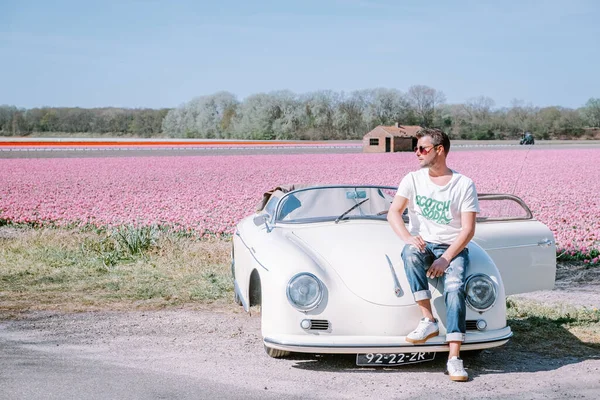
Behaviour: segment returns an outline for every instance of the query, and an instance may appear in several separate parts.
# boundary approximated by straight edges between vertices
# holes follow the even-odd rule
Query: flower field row
[[[416,157],[410,153],[382,154],[329,154],[159,157],[55,159],[0,159],[0,219],[17,223],[69,225],[76,224],[92,224],[98,226],[113,226],[131,223],[141,225],[159,224],[202,233],[231,233],[237,221],[254,211],[264,192],[275,186],[288,183],[375,184],[397,186],[402,176],[418,167]],[[568,255],[593,255],[592,262],[598,262],[597,253],[600,246],[600,202],[597,198],[600,188],[600,149],[537,150],[456,151],[449,154],[449,166],[474,179],[479,193],[512,193],[524,199],[538,219],[548,225],[554,232],[560,251]]]

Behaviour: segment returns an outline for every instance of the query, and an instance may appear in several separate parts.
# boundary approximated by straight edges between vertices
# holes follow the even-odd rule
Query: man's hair
[[[450,140],[447,134],[442,131],[442,130],[434,128],[423,128],[416,132],[416,138],[419,139],[425,136],[431,137],[431,141],[434,146],[442,145],[444,149],[446,156],[450,149]]]

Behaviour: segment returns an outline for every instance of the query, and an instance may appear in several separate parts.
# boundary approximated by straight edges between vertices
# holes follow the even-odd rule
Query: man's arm
[[[425,241],[419,236],[412,236],[406,227],[402,218],[402,215],[408,204],[409,200],[402,196],[396,195],[390,207],[387,215],[387,219],[395,233],[407,244],[410,244],[416,247],[421,251],[424,251],[425,247]]]
[[[443,275],[451,260],[465,248],[473,237],[475,232],[476,218],[476,212],[461,212],[461,221],[462,229],[458,236],[440,258],[434,261],[434,262],[427,272],[428,277],[432,278],[441,276]]]

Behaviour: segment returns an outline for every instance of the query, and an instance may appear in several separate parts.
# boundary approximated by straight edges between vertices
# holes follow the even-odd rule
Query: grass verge
[[[4,226],[0,238],[0,311],[9,312],[46,309],[77,311],[96,309],[157,308],[187,304],[207,304],[232,297],[233,287],[229,262],[230,241],[215,239],[200,240],[151,228],[122,227],[111,231],[89,231],[43,228],[10,227]]]
[[[507,302],[507,316],[508,322],[515,334],[515,338],[510,344],[525,352],[532,352],[550,354],[556,357],[563,357],[567,356],[600,358],[600,309],[559,305],[548,306],[534,301],[516,300],[509,298]]]

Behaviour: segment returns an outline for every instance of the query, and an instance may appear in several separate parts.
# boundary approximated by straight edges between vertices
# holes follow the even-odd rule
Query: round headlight
[[[290,303],[296,308],[302,311],[310,311],[317,307],[321,302],[323,294],[322,284],[316,276],[308,273],[301,273],[294,276],[289,282],[287,288],[287,296]]]
[[[466,287],[465,291],[466,295],[466,301],[469,306],[476,311],[481,312],[488,310],[494,306],[497,296],[497,291],[496,286],[490,277],[484,274],[476,274],[469,277],[466,283]]]

